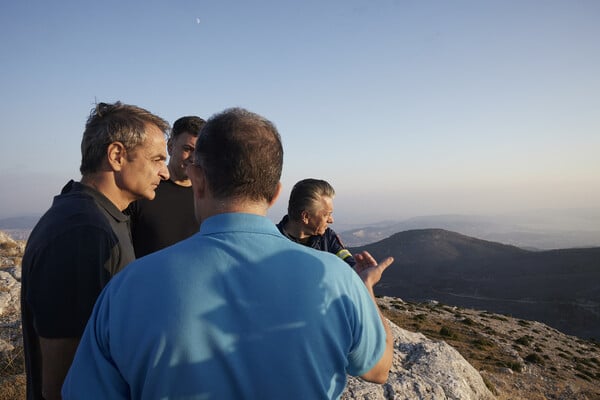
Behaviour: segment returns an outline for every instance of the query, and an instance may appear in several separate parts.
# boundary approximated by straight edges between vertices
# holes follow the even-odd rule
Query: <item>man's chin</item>
[[[181,176],[187,176],[186,170],[188,166],[188,164],[186,163],[182,163],[179,167],[178,169]],[[191,163],[190,164],[191,166]]]
[[[156,196],[155,190],[153,190],[149,192],[144,194],[142,197],[143,199],[150,200],[154,200],[154,199]]]
[[[182,169],[184,170],[180,169],[178,174],[174,175],[175,174],[171,174],[170,180],[171,179],[175,181],[180,181],[189,179],[189,177],[185,169],[186,168]]]

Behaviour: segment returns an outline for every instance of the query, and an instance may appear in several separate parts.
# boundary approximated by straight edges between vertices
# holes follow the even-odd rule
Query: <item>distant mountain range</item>
[[[35,225],[39,220],[41,216],[39,214],[34,216],[23,216],[6,218],[0,219],[0,229],[10,235],[13,239],[18,240],[27,240],[31,231]]]
[[[568,334],[600,340],[600,220],[597,215],[586,214],[581,221],[581,229],[574,231],[563,229],[547,230],[550,225],[546,216],[537,220],[530,218],[528,224],[517,225],[514,220],[471,216],[438,216],[414,218],[398,223],[384,223],[369,227],[342,232],[341,237],[353,252],[366,249],[379,259],[389,255],[394,256],[396,261],[386,273],[376,290],[377,294],[398,297],[408,301],[437,300],[446,304],[485,310],[543,322]],[[0,228],[15,239],[26,240],[39,215],[14,218],[0,219]],[[427,227],[453,227],[457,230],[448,229],[413,229]],[[556,247],[562,250],[539,250]]]
[[[389,221],[348,229],[342,229],[335,227],[345,244],[350,247],[361,246],[379,241],[399,232],[416,229],[443,229],[486,240],[512,245],[531,250],[543,250],[600,246],[600,211],[595,210],[562,210],[558,211],[550,210],[524,215],[479,216],[471,215],[440,215],[416,217],[400,221]]]
[[[334,227],[348,247],[361,246],[382,240],[398,232],[416,229],[429,229],[438,228],[460,233],[469,236],[501,243],[514,245],[525,249],[538,250],[590,247],[600,247],[600,208],[596,209],[548,210],[542,210],[525,214],[503,215],[436,215],[415,217],[399,221],[388,221],[371,224],[345,224],[337,222]],[[31,230],[39,219],[41,215],[29,215],[0,219],[0,229],[8,233],[15,239],[26,240]]]
[[[20,216],[16,217],[4,218],[0,219],[0,230],[11,229],[32,229],[39,220],[42,215],[37,215],[33,216]]]
[[[395,257],[395,262],[386,272],[376,290],[376,294],[396,297],[417,302],[436,300],[445,304],[484,310],[543,322],[568,334],[600,340],[600,247],[543,251],[529,251],[517,247],[479,239],[440,229],[420,229],[397,233],[383,240],[363,246],[351,248],[352,252],[367,250],[378,259],[390,256]]]

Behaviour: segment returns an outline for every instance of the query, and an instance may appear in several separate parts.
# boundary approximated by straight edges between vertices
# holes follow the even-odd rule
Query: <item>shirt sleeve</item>
[[[62,387],[62,398],[66,400],[73,399],[109,399],[113,400],[130,399],[130,388],[111,357],[109,344],[110,300],[107,294],[108,290],[104,290],[98,299],[79,345],[73,361]]]
[[[349,250],[345,247],[338,234],[331,230],[329,233],[329,242],[328,246],[331,253],[333,253],[343,260],[352,267],[356,264],[356,261]]]
[[[40,336],[48,338],[81,337],[97,297],[110,278],[110,274],[106,266],[115,255],[117,248],[116,238],[99,228],[92,226],[80,226],[69,230],[59,236],[37,254],[38,260],[35,264],[35,269],[31,271],[28,284],[27,300],[32,310],[34,326]]]
[[[353,273],[355,290],[352,289],[355,314],[354,319],[354,324],[352,333],[353,341],[348,357],[347,373],[354,376],[359,376],[364,374],[374,367],[384,354],[386,346],[386,333],[381,320],[378,310],[364,284],[360,279],[357,274]]]

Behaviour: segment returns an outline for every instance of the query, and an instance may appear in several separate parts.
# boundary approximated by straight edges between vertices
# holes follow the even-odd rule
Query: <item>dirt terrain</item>
[[[501,400],[518,399],[536,400],[541,399],[600,399],[600,343],[589,341],[566,335],[541,323],[513,318],[509,316],[448,306],[434,302],[426,304],[407,303],[397,298],[386,297],[378,299],[385,315],[400,327],[412,331],[420,332],[432,339],[443,340],[458,350],[464,358],[480,372],[489,389]]]

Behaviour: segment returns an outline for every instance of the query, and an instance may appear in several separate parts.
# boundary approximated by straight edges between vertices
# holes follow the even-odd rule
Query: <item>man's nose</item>
[[[161,169],[159,171],[159,176],[160,176],[162,180],[168,180],[170,176],[169,171],[165,162],[163,162],[162,165]]]

